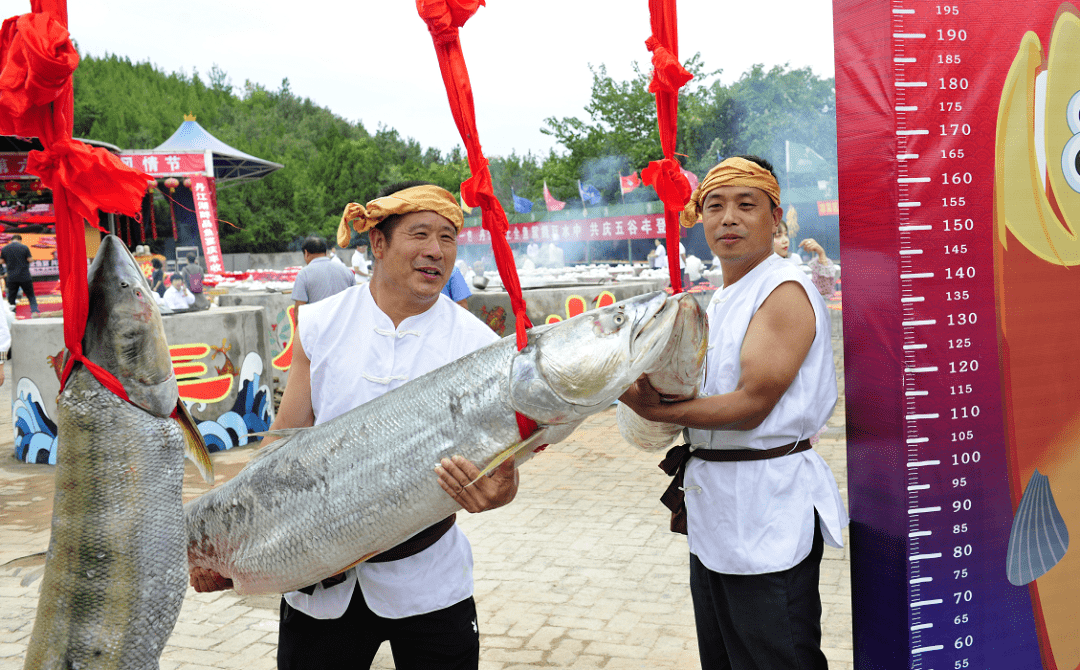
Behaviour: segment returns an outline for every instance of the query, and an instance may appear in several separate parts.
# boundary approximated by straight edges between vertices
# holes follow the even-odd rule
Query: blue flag
[[[595,205],[601,203],[601,194],[595,187],[587,183],[583,185],[578,180],[579,193],[581,197],[583,204],[588,205]]]
[[[530,213],[534,203],[527,199],[516,195],[512,190],[512,196],[514,204],[515,213]]]

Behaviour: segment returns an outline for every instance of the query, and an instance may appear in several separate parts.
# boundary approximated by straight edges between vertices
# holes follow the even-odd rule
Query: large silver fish
[[[78,362],[57,402],[59,436],[52,529],[37,613],[25,663],[27,670],[157,669],[159,656],[179,614],[187,582],[181,496],[184,452],[195,457],[205,477],[209,478],[210,463],[201,438],[179,397],[160,315],[148,284],[131,254],[114,236],[103,240],[89,271],[89,316],[83,342],[85,356],[118,377],[132,402],[128,403],[110,392]]]
[[[654,368],[646,371],[647,380],[661,395],[663,402],[676,402],[696,397],[701,381],[708,342],[708,318],[694,297],[686,292],[671,299],[678,302],[678,311],[672,334],[665,350],[658,359]],[[628,443],[646,451],[654,451],[666,449],[682,431],[683,426],[644,419],[624,404],[620,403],[616,411],[616,420],[621,434]]]
[[[442,458],[460,454],[488,471],[512,456],[524,461],[537,445],[556,443],[566,438],[586,417],[609,407],[645,369],[650,369],[668,341],[678,304],[656,292],[597,309],[557,324],[532,329],[527,347],[519,352],[510,336],[423,376],[317,427],[303,429],[265,448],[235,479],[185,505],[189,563],[230,578],[240,594],[282,593],[313,584],[388,549],[461,508],[439,486],[433,468]],[[535,420],[540,428],[529,440],[521,441],[515,410]]]

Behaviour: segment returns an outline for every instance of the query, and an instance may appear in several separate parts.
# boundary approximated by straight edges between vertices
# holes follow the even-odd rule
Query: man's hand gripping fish
[[[159,312],[147,282],[131,254],[115,236],[105,237],[89,270],[89,317],[83,341],[85,357],[114,374],[131,400],[125,401],[106,389],[82,364],[77,362],[57,402],[59,436],[52,529],[39,602],[25,664],[27,670],[157,669],[160,655],[178,617],[187,584],[181,495],[185,452],[195,460],[207,481],[212,481],[209,459],[202,439],[180,399]]]
[[[661,394],[661,400],[667,402],[683,401],[696,397],[700,387],[708,340],[708,318],[693,296],[686,292],[670,298],[678,304],[676,320],[666,348],[659,358],[655,367],[646,371],[647,381]],[[616,415],[618,427],[623,438],[632,445],[647,451],[665,450],[682,431],[682,426],[644,419],[624,404],[620,403],[617,408]]]
[[[677,302],[655,292],[579,315],[563,322],[530,330],[528,346],[518,352],[513,335],[414,380],[327,423],[295,431],[261,451],[236,478],[185,506],[189,563],[231,579],[236,592],[247,594],[288,592],[325,579],[390,548],[461,508],[441,489],[432,468],[442,459],[459,453],[488,472],[509,458],[527,459],[537,446],[563,441],[587,417],[608,408],[644,371],[652,369],[668,342],[678,312]],[[515,410],[536,421],[540,429],[522,442]]]

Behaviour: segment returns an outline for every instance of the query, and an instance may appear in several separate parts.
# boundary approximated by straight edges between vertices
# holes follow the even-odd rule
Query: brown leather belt
[[[689,444],[678,445],[670,449],[659,466],[663,471],[674,478],[661,497],[661,502],[672,511],[670,527],[672,532],[687,534],[687,523],[685,501],[685,494],[683,488],[685,468],[691,457],[713,462],[734,462],[772,459],[809,450],[812,446],[808,438],[797,442],[766,450],[742,449],[698,449],[691,452]]]
[[[434,544],[452,528],[456,519],[456,513],[421,531],[400,544],[376,555],[366,561],[370,563],[383,563],[403,559],[417,554]],[[325,579],[320,582],[326,589],[344,581],[346,577],[347,571]],[[298,590],[301,592],[311,596],[314,592],[316,585],[311,585]]]

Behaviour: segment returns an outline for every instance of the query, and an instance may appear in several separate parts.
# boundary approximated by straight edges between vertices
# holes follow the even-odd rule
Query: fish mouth
[[[634,323],[634,333],[630,343],[630,354],[631,366],[639,375],[652,365],[655,358],[659,356],[666,344],[678,312],[678,296],[668,296],[658,291],[654,296],[642,305]]]

